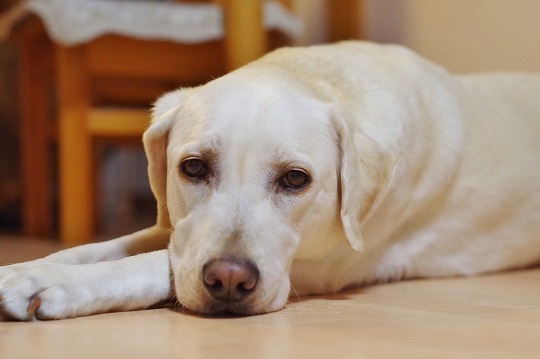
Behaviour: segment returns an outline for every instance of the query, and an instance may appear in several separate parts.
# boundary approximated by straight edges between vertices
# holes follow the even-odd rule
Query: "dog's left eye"
[[[207,175],[207,171],[206,166],[202,160],[197,158],[188,158],[183,160],[180,166],[182,173],[191,178],[201,178]]]
[[[304,171],[299,169],[294,169],[288,171],[282,178],[281,182],[284,187],[291,189],[300,189],[306,186],[309,182],[310,178],[308,174]]]

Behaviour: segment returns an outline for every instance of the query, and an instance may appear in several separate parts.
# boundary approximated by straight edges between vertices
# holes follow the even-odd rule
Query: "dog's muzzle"
[[[258,268],[251,261],[232,258],[226,258],[222,259],[215,259],[208,262],[204,265],[202,270],[204,287],[213,300],[226,304],[233,304],[242,302],[253,293],[254,293],[260,276]]]

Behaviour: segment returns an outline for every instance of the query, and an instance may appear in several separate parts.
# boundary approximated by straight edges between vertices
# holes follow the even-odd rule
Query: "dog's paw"
[[[59,319],[71,316],[79,292],[83,289],[77,279],[75,270],[67,266],[55,264],[20,264],[0,268],[0,320],[9,320],[30,321],[38,319]]]

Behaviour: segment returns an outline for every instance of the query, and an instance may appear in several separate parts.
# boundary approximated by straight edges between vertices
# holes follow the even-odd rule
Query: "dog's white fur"
[[[152,189],[159,205],[157,226],[115,240],[73,248],[36,261],[0,268],[0,308],[6,317],[22,320],[71,317],[106,311],[145,308],[176,295],[181,305],[198,312],[232,311],[246,315],[279,310],[285,305],[291,287],[300,294],[331,293],[351,286],[409,278],[473,274],[529,266],[540,260],[540,76],[528,75],[490,75],[456,77],[401,47],[350,42],[333,45],[279,50],[245,67],[200,87],[176,91],[162,97],[155,106],[153,123],[144,136]],[[225,304],[213,301],[202,283],[201,269],[212,258],[248,258],[261,272],[256,291],[241,303]],[[190,181],[178,170],[182,159],[193,156],[202,158],[212,171],[205,181]],[[311,182],[302,190],[286,191],[279,183],[286,171],[299,168],[309,173]]]

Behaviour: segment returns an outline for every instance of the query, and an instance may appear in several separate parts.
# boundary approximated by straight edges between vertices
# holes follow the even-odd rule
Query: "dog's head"
[[[181,90],[167,94],[156,103],[153,123],[143,138],[148,157],[151,185],[158,202],[158,225],[173,228],[169,250],[177,297],[182,305],[197,312],[210,313],[224,311],[242,314],[254,314],[279,310],[285,305],[290,289],[289,273],[293,260],[318,260],[345,237],[355,249],[362,250],[361,224],[378,201],[391,172],[391,166],[378,147],[369,137],[359,132],[349,134],[334,105],[278,80],[259,77],[245,70],[244,75],[233,73],[201,87]],[[362,160],[355,154],[363,151]]]

